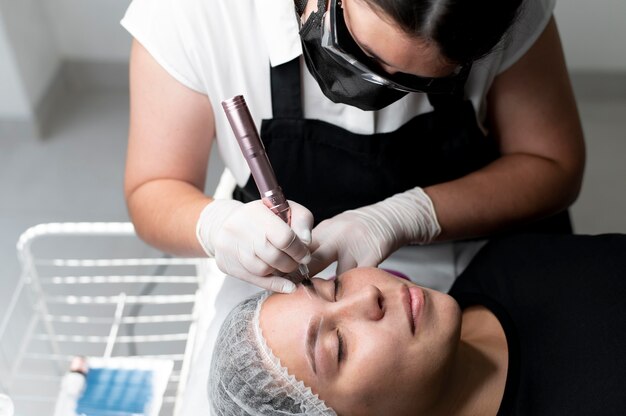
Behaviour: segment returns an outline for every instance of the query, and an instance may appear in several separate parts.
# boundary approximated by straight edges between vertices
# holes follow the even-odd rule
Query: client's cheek
[[[346,365],[337,379],[320,384],[318,396],[323,400],[341,416],[347,416],[356,415],[360,416],[390,414],[386,412],[380,413],[379,402],[389,395],[388,388],[389,379],[377,364],[377,360],[368,360],[366,365],[350,366]]]
[[[375,397],[371,395],[363,395],[356,393],[349,393],[339,394],[336,391],[328,394],[318,393],[319,397],[340,416],[358,416],[377,415]]]

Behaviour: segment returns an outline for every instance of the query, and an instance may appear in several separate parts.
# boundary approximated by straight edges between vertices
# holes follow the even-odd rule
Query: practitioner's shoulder
[[[541,289],[544,293],[548,287],[561,288],[571,283],[572,277],[611,284],[621,281],[626,283],[626,234],[577,235],[523,234],[493,239],[477,254],[470,264],[459,277],[450,293],[455,293],[460,291],[492,294],[509,295],[525,293]]]

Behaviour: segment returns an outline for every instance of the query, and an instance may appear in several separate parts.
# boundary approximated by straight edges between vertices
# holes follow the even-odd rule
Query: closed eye
[[[338,363],[341,363],[344,359],[345,361],[345,343],[342,334],[337,329],[338,347],[338,353],[337,355],[338,359]]]
[[[337,278],[335,278],[334,283],[334,301],[337,301],[337,298],[340,287],[340,280]]]

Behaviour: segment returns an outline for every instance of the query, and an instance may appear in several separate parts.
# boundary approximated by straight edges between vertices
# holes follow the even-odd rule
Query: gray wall
[[[0,10],[0,109],[0,117],[14,118],[27,117],[30,115],[30,107],[23,87],[10,42],[6,35],[6,31],[4,23],[2,19],[2,10]]]
[[[46,108],[46,95],[59,88],[55,81],[63,58],[57,48],[57,43],[52,35],[50,20],[42,6],[44,0],[0,0],[0,140],[10,137],[31,138],[41,136],[44,121],[47,117],[50,108]]]
[[[558,0],[555,14],[560,31],[569,67],[572,71],[626,72],[626,18],[626,1],[622,0]]]
[[[46,9],[59,50],[64,59],[75,60],[102,61],[127,61],[130,43],[129,34],[118,24],[130,2],[129,0],[55,0],[42,2]]]
[[[5,88],[9,91],[13,90],[12,94],[2,98],[1,108],[11,108],[11,104],[14,100],[20,110],[20,115],[33,115],[36,107],[50,86],[52,80],[57,72],[62,58],[57,49],[57,43],[51,33],[51,22],[42,6],[45,1],[39,0],[0,0],[0,18],[2,18],[0,38],[4,38],[9,44],[8,50],[1,51],[0,60],[11,62],[13,67],[17,69],[19,75],[18,79],[12,78],[0,81],[1,89],[5,90],[4,84],[17,81],[17,86]],[[24,112],[23,103],[25,99],[28,104],[28,111]],[[0,117],[9,114],[14,109],[0,114]]]
[[[585,70],[626,71],[626,11],[626,0],[558,0],[555,14],[560,28],[570,68],[574,70]],[[46,8],[59,50],[63,57],[73,59],[123,61],[127,59],[129,42],[128,36],[118,23],[129,3],[129,0],[54,0],[56,1],[40,1]],[[28,0],[13,1],[20,3]]]
[[[102,76],[111,78],[103,81],[108,87],[117,80],[122,86],[125,81],[125,71],[118,69],[124,67],[128,60],[130,37],[118,24],[130,0],[0,0],[0,139],[8,121],[32,120],[33,126],[24,130],[25,136],[38,129],[43,117],[46,98],[51,102],[55,101],[50,95],[60,77],[61,64],[69,62],[73,64],[72,77],[91,81]],[[561,32],[569,67],[572,71],[593,72],[617,72],[626,73],[626,25],[622,24],[626,16],[626,0],[561,0],[557,3],[556,16]]]

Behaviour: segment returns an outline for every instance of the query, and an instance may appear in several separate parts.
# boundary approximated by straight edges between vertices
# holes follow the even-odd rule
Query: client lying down
[[[376,268],[351,269],[333,281],[314,280],[290,295],[261,293],[239,304],[224,322],[213,356],[209,384],[209,399],[217,415],[598,415],[623,414],[626,401],[626,236],[543,236],[517,236],[487,244],[447,294],[423,288]]]

